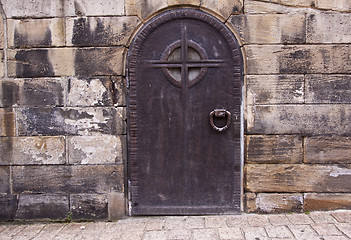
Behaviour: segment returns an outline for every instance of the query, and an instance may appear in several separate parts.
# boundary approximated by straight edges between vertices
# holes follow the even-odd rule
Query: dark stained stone
[[[17,199],[17,195],[9,194],[0,194],[0,221],[3,220],[11,220],[15,218],[15,214],[17,209],[18,200]]]
[[[72,214],[72,219],[107,219],[108,215],[108,202],[107,195],[105,194],[71,194],[70,197],[70,202],[71,206],[70,210]]]
[[[33,50],[20,50],[16,53],[15,57],[16,63],[16,77],[39,77],[54,76],[55,74],[51,63],[48,56],[49,50],[47,49],[37,49]]]

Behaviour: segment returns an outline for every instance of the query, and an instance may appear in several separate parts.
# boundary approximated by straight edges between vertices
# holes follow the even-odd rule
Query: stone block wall
[[[125,198],[127,191],[125,187],[127,155],[125,55],[133,35],[143,23],[159,12],[177,7],[189,7],[203,10],[216,16],[233,30],[241,43],[246,65],[244,83],[245,148],[243,180],[243,198],[244,212],[281,212],[351,208],[351,159],[350,155],[351,121],[351,43],[351,5],[350,1],[310,0],[148,0],[119,0],[115,1],[99,0],[37,0],[28,2],[20,0],[1,0],[0,37],[0,206],[0,220],[41,218],[60,219],[114,219],[122,216],[126,209]]]

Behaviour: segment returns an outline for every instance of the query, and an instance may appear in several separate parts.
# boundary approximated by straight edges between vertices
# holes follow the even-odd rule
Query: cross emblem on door
[[[224,60],[220,59],[208,59],[206,51],[197,43],[188,39],[188,33],[186,24],[181,24],[181,39],[169,45],[162,55],[161,60],[147,60],[146,63],[148,67],[157,68],[161,68],[167,77],[168,80],[174,85],[178,87],[186,89],[193,86],[201,80],[205,74],[208,68],[215,68],[219,67],[224,66]]]

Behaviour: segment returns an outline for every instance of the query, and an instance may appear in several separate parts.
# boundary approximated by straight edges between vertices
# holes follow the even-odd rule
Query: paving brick
[[[288,219],[289,219],[291,223],[298,225],[307,224],[313,224],[313,220],[306,214],[298,214],[292,213],[294,214],[288,214],[286,215]]]
[[[24,229],[14,236],[12,239],[15,240],[31,239],[35,237],[38,233],[42,231],[42,230],[45,226],[45,224],[41,224],[35,223],[37,224],[29,225]]]
[[[186,217],[170,217],[166,219],[165,222],[164,228],[169,230],[176,229],[186,228]]]
[[[289,225],[288,227],[292,232],[296,239],[303,240],[320,240],[320,238],[314,229],[309,225]]]
[[[46,224],[44,228],[42,228],[42,230],[32,239],[39,240],[44,238],[49,239],[54,239],[57,234],[66,226],[66,224],[58,223],[49,223],[51,224]]]
[[[153,239],[166,240],[167,238],[167,231],[146,231],[144,235],[143,240],[155,240]]]
[[[271,225],[276,226],[288,225],[291,224],[291,223],[287,217],[286,215],[280,214],[271,214],[273,215],[268,215],[268,219],[271,224]]]
[[[351,238],[351,226],[349,222],[347,223],[339,223],[335,224],[336,227],[348,237]]]
[[[262,227],[245,227],[242,229],[244,233],[245,239],[253,239],[268,240],[269,238],[264,228]]]
[[[267,231],[268,237],[273,238],[293,238],[293,236],[289,229],[288,230],[287,226],[266,226],[265,229]]]
[[[111,46],[122,45],[127,46],[128,41],[133,32],[136,28],[140,22],[136,16],[123,16],[119,17],[87,17],[67,18],[66,23],[66,40],[68,46]]]
[[[331,214],[332,213],[326,212],[310,212],[309,217],[316,223],[321,224],[332,223],[336,223],[335,217],[334,219]]]
[[[77,239],[79,235],[80,236],[83,229],[81,227],[85,225],[85,223],[70,223],[66,225],[65,226],[57,235],[56,238],[59,239]]]
[[[205,226],[205,218],[201,216],[191,216],[193,217],[188,217],[186,220],[186,228],[191,229],[195,229],[204,228]]]
[[[7,23],[8,25],[8,47],[13,48],[48,47],[54,46],[56,47],[65,45],[64,22],[64,18],[51,18],[47,19],[9,19]]]
[[[178,228],[178,229],[169,230],[167,234],[167,239],[173,240],[178,239],[186,240],[190,240],[192,235],[191,232],[191,230],[182,228]]]
[[[335,226],[334,224],[328,224],[314,223],[316,224],[311,224],[312,228],[320,235],[325,236],[341,236],[344,234],[338,230]]]
[[[1,238],[5,240],[9,239],[10,240],[14,236],[23,230],[28,226],[24,225],[19,225],[15,224],[17,225],[10,225],[1,232]]]
[[[211,239],[215,240],[218,239],[218,233],[216,229],[194,229],[192,232],[192,240],[198,240]]]
[[[351,212],[349,211],[345,211],[339,210],[341,211],[336,211],[332,213],[332,215],[338,222],[343,223],[351,223]]]
[[[145,230],[148,231],[158,231],[163,229],[164,224],[165,220],[163,218],[159,218],[157,219],[153,219],[147,222],[146,225]]]
[[[248,135],[246,138],[246,163],[251,163],[302,163],[303,154],[302,143],[302,138],[299,136],[295,136],[291,135],[287,136],[281,135],[251,135],[253,136]]]
[[[226,218],[224,217],[220,217],[220,216],[218,217],[206,217],[205,220],[205,227],[208,228],[217,228],[221,227],[226,226]]]
[[[239,216],[228,216],[226,221],[229,228],[230,227],[246,227],[250,226],[248,220],[248,215],[241,215]]]
[[[242,41],[248,44],[261,44],[284,43],[304,43],[306,40],[305,19],[305,15],[300,13],[301,14],[264,14],[252,15],[248,14],[244,15],[232,15],[229,19],[229,21],[239,33]],[[265,27],[258,27],[263,26]]]
[[[126,141],[126,136],[98,135],[96,136],[76,136],[68,137],[68,141],[69,163],[72,164],[122,164],[126,158],[126,153],[125,149]]]
[[[269,226],[270,224],[269,220],[268,222],[268,217],[265,215],[250,214],[247,218],[248,221],[250,226],[254,227],[258,227]]]
[[[240,228],[238,227],[234,228],[230,228],[223,227],[219,228],[218,227],[219,237],[222,240],[243,240],[244,238],[243,234]]]
[[[281,74],[279,75],[247,75],[247,104],[250,105],[272,104],[297,103],[304,103],[304,75],[287,75]]]
[[[16,219],[44,219],[49,218],[47,219],[63,220],[67,217],[69,210],[69,199],[67,195],[61,194],[20,194],[18,202],[18,208],[16,212]]]

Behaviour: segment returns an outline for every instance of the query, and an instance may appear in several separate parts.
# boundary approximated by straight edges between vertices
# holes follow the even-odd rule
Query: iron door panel
[[[133,215],[184,214],[209,214],[234,213],[240,211],[240,117],[241,95],[242,61],[239,47],[233,35],[221,22],[207,14],[196,10],[185,9],[167,12],[153,19],[140,30],[131,46],[129,54],[129,76],[130,80],[129,99],[129,176],[132,208],[131,209]],[[219,132],[210,125],[210,113],[215,109],[225,109],[233,116],[226,130]],[[213,117],[217,126],[224,126],[228,119],[224,117]]]

